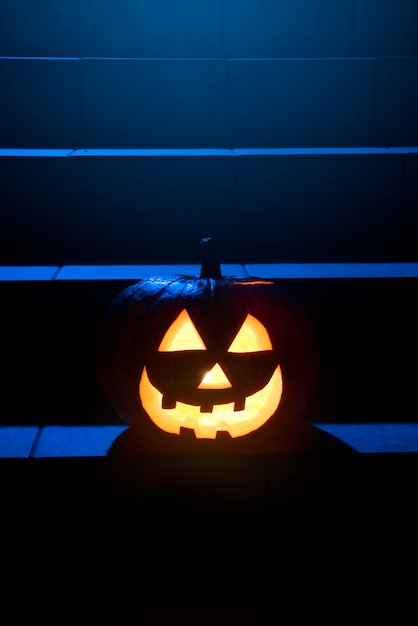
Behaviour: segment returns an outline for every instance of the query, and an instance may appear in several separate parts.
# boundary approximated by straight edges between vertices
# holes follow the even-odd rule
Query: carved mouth
[[[248,434],[262,426],[276,411],[279,405],[282,393],[283,384],[280,366],[277,366],[268,382],[262,389],[251,395],[233,402],[220,404],[212,403],[204,403],[199,406],[192,405],[166,398],[150,381],[145,366],[142,372],[139,384],[139,394],[142,405],[150,419],[163,431],[179,435],[182,427],[194,430],[196,438],[204,438],[215,439],[219,431],[229,433],[231,437],[238,437]]]
[[[167,410],[176,409],[177,405],[177,400],[170,398],[163,394],[161,402],[161,409]],[[233,412],[241,411],[245,410],[245,406],[246,402],[245,397],[243,397],[236,400],[233,404]],[[214,409],[215,403],[207,402],[203,402],[200,406],[200,413],[212,413]],[[231,403],[227,403],[230,405]]]
[[[192,439],[196,439],[196,435],[194,430],[189,428],[185,428],[183,425],[181,428],[180,426],[180,434],[183,438]],[[216,439],[219,440],[226,440],[231,439],[231,436],[229,432],[225,431],[218,431],[216,434]]]

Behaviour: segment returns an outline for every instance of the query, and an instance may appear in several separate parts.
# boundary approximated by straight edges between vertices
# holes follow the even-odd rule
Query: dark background
[[[196,263],[198,240],[208,234],[217,240],[224,262],[417,260],[418,154],[410,150],[392,150],[418,146],[418,10],[416,0],[312,0],[203,0],[197,3],[186,0],[125,0],[122,4],[109,0],[43,0],[3,0],[0,9],[0,147],[14,149],[55,149],[72,156],[8,156],[1,156],[0,227],[0,264]],[[114,155],[112,149],[158,149],[174,149],[174,154],[159,157]],[[302,154],[255,155],[250,151],[298,147]],[[251,154],[209,155],[207,149],[249,149]],[[179,156],[180,148],[202,149],[200,155]],[[321,154],[323,148],[342,148],[342,154]],[[83,150],[96,148],[107,151],[103,157]]]
[[[0,11],[0,266],[38,265],[199,263],[198,240],[210,234],[218,243],[222,263],[418,261],[418,0],[120,0],[1,0]],[[4,582],[0,604],[9,625],[33,618],[50,623],[156,623],[157,618],[236,623],[397,623],[416,611],[416,455],[360,455],[344,459],[326,458],[146,459],[16,459],[0,461]],[[303,301],[318,326],[322,357],[320,382],[306,416],[314,422],[416,422],[417,334],[416,278],[352,279],[284,279],[285,286]],[[93,368],[96,327],[108,303],[129,281],[1,281],[2,425],[119,423],[100,395]]]

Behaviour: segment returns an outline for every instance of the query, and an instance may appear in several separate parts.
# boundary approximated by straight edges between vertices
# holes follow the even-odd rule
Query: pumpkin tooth
[[[213,404],[202,404],[200,407],[200,412],[203,413],[212,413],[213,411]]]
[[[175,399],[173,398],[168,397],[165,395],[163,395],[161,403],[162,408],[165,409],[175,409],[177,403]]]
[[[196,437],[194,429],[181,426],[180,429],[180,433],[179,433],[182,437],[186,437],[189,439],[195,439]]]
[[[232,439],[232,438],[229,432],[228,431],[218,430],[216,434],[216,439],[219,440],[224,441]]]
[[[243,411],[245,408],[245,397],[242,397],[235,401],[234,406],[234,412],[237,411]]]

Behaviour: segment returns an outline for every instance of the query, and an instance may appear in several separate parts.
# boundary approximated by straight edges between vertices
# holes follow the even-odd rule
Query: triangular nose
[[[216,363],[210,371],[206,373],[198,387],[198,389],[224,389],[232,387],[231,383],[218,363]]]

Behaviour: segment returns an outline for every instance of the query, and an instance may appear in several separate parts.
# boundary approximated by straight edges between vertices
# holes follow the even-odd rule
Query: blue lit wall
[[[178,0],[42,0],[3,0],[0,5],[0,174],[0,264],[129,263],[195,262],[200,237],[210,234],[218,240],[225,262],[416,260],[418,247],[418,0]]]

